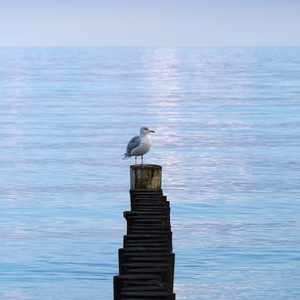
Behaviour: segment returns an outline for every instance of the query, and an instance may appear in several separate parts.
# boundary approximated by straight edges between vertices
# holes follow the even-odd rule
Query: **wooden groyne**
[[[114,300],[175,300],[175,295],[173,291],[175,255],[172,251],[172,235],[170,219],[170,204],[165,195],[164,197],[161,187],[162,167],[157,165],[135,165],[130,167],[130,195],[131,211],[124,211],[124,216],[127,221],[127,233],[124,237],[123,242],[123,248],[119,249],[119,275],[114,277]]]

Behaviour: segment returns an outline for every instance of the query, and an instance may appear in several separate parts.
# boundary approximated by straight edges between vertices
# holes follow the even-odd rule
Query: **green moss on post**
[[[130,166],[130,190],[149,189],[161,189],[162,179],[162,167],[158,165],[134,165]]]

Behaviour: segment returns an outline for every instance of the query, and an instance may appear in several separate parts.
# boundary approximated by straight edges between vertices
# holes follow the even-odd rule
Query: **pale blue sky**
[[[300,46],[300,0],[0,0],[0,46],[164,46],[168,47],[179,46]]]

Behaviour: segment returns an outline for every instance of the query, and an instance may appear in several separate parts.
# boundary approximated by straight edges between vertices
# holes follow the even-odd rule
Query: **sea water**
[[[113,299],[113,276],[118,274],[118,253],[127,227],[122,211],[129,210],[129,167],[135,160],[122,161],[121,157],[130,138],[138,134],[141,126],[146,125],[155,130],[152,149],[144,158],[145,163],[158,164],[163,166],[163,190],[171,204],[171,217],[176,263],[174,289],[178,300],[219,299],[300,299],[300,48],[0,48],[0,299],[86,299]]]

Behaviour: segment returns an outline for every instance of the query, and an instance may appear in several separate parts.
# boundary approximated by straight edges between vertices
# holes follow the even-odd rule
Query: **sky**
[[[0,46],[59,47],[183,47],[240,46],[300,46],[300,0],[0,0]]]

